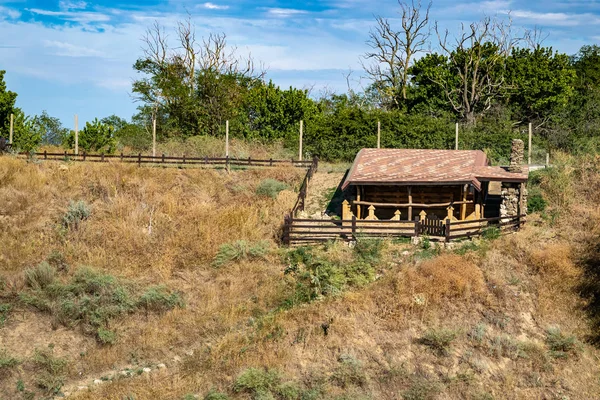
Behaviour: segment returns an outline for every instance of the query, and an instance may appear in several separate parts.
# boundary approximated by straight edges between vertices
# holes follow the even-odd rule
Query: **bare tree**
[[[392,25],[389,20],[380,16],[376,17],[376,26],[370,31],[367,45],[372,49],[363,56],[364,60],[369,60],[370,64],[363,64],[364,69],[372,80],[385,92],[385,96],[391,99],[395,107],[399,107],[398,91],[403,101],[407,99],[407,87],[409,79],[409,68],[415,54],[426,50],[429,34],[429,14],[431,6],[431,1],[423,13],[422,9],[421,0],[416,1],[412,0],[410,4],[399,0],[401,19],[401,27],[398,31]]]
[[[452,45],[449,41],[449,34],[448,29],[441,33],[436,22],[435,28],[441,49],[448,60],[449,66],[458,81],[451,79],[446,76],[430,76],[430,79],[440,86],[453,109],[470,123],[474,122],[475,112],[488,110],[492,105],[492,100],[498,97],[507,87],[504,77],[505,62],[515,45],[520,42],[523,38],[515,38],[512,33],[510,20],[506,23],[486,18],[479,22],[470,24],[467,28],[463,25],[460,33]]]

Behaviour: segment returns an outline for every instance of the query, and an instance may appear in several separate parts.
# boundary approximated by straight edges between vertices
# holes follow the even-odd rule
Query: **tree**
[[[580,91],[587,90],[600,87],[600,46],[596,45],[583,45],[577,54],[571,57],[572,64],[577,74],[577,86]]]
[[[63,141],[65,137],[69,134],[69,129],[63,127],[61,122],[57,117],[52,117],[44,110],[41,115],[36,117],[37,118],[37,122],[41,127],[43,134],[42,142],[48,144],[56,145],[60,145]]]
[[[78,146],[82,149],[87,152],[91,151],[113,153],[116,147],[116,140],[114,134],[114,128],[111,126],[103,123],[96,118],[91,122],[87,122],[84,128],[78,133]],[[75,138],[72,130],[66,138],[64,145],[65,145],[71,149],[74,145]]]
[[[32,117],[28,117],[18,108],[14,110],[14,121],[13,144],[13,148],[21,152],[25,152],[29,153],[34,151],[41,145],[45,131],[40,118],[36,116]]]
[[[455,45],[449,44],[449,33],[447,29],[443,34],[436,24],[435,28],[443,54],[447,59],[448,66],[452,74],[452,79],[448,79],[448,74],[427,76],[442,89],[449,104],[458,115],[469,123],[474,123],[476,114],[483,112],[491,108],[493,101],[502,96],[506,88],[505,75],[505,61],[512,49],[521,39],[516,39],[511,36],[510,24],[505,24],[499,21],[486,18],[480,22],[470,24],[468,28],[463,27],[462,31],[455,41]]]
[[[576,77],[575,70],[571,67],[569,57],[565,54],[553,52],[552,48],[539,46],[534,49],[524,48],[515,48],[507,60],[506,67],[506,80],[509,88],[508,103],[515,111],[515,115],[525,121],[537,121],[537,126],[542,126],[556,112],[558,108],[566,106],[574,93],[573,89]]]
[[[401,11],[401,29],[397,30],[392,26],[389,20],[380,16],[376,17],[376,26],[370,31],[367,45],[372,49],[363,56],[365,60],[371,61],[370,65],[364,65],[365,70],[372,80],[375,88],[380,94],[386,108],[399,108],[407,99],[407,88],[409,81],[409,68],[415,54],[424,51],[429,35],[428,27],[431,2],[427,7],[423,16],[420,0],[415,4],[414,0],[409,4],[399,0]]]
[[[7,90],[6,84],[4,80],[4,76],[6,71],[0,69],[0,136],[7,138],[9,137],[10,114],[15,114],[15,104],[17,96],[17,93]]]

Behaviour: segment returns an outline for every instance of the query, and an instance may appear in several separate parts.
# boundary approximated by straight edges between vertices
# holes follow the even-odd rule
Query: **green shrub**
[[[67,211],[62,219],[62,226],[66,229],[77,229],[82,221],[86,220],[91,214],[91,208],[84,200],[80,200],[76,202],[70,200]]]
[[[35,267],[27,269],[24,271],[26,284],[31,288],[36,290],[40,290],[45,288],[54,282],[56,270],[46,262],[42,262]]]
[[[270,178],[262,180],[259,184],[256,189],[256,195],[263,196],[272,198],[276,198],[280,192],[287,189],[288,185],[283,182]]]
[[[381,253],[383,246],[383,241],[380,239],[370,239],[358,238],[354,247],[355,252],[363,261],[375,264],[379,262],[381,257]]]
[[[9,304],[0,303],[0,328],[4,325],[12,308],[13,307]]]
[[[47,349],[35,349],[33,357],[33,362],[36,367],[40,369],[36,379],[36,384],[50,394],[57,394],[63,386],[67,371],[68,363],[66,359],[55,357],[52,346]]]
[[[487,227],[482,230],[482,238],[483,238],[487,240],[493,240],[498,239],[501,235],[501,231],[498,227],[492,226],[491,227]]]
[[[441,384],[434,382],[425,378],[415,378],[412,382],[410,387],[402,393],[402,399],[407,400],[432,400],[436,399],[438,394],[442,391],[443,388]]]
[[[217,391],[215,389],[211,389],[204,397],[203,400],[229,400],[230,398],[228,395]]]
[[[221,267],[229,263],[243,260],[264,258],[268,254],[270,247],[270,243],[266,240],[253,243],[245,240],[239,240],[234,242],[221,245],[213,261],[213,266],[217,267]]]
[[[53,250],[48,256],[46,260],[50,265],[60,271],[63,271],[68,269],[68,265],[65,258],[63,254],[57,250]]]
[[[268,398],[269,395],[274,398],[271,393],[280,383],[281,379],[279,374],[276,370],[272,370],[252,368],[248,368],[238,376],[234,384],[234,392],[244,392],[250,394],[253,399],[259,399]]]
[[[456,331],[451,330],[447,329],[429,329],[419,340],[420,343],[429,347],[436,352],[439,356],[448,356],[452,341],[453,342],[456,339],[457,335]]]
[[[491,339],[489,345],[489,354],[498,358],[503,357],[509,358],[513,360],[524,357],[524,353],[522,350],[522,343],[513,339],[508,336],[505,335],[501,336],[496,336]]]
[[[13,367],[19,364],[19,360],[11,356],[6,349],[0,349],[0,371],[8,369]]]
[[[527,201],[527,210],[529,213],[540,212],[544,212],[547,206],[547,202],[539,191],[535,191],[531,189]]]
[[[570,354],[574,354],[578,349],[579,351],[580,346],[575,336],[571,335],[564,335],[558,327],[553,327],[546,330],[546,343],[550,350],[550,356],[557,358],[567,358]]]
[[[145,309],[149,311],[159,311],[157,312],[165,311],[184,306],[184,304],[180,294],[176,292],[171,292],[164,286],[160,285],[150,287],[140,296],[137,302],[137,306]]]
[[[305,247],[300,247],[287,253],[284,262],[288,265],[284,272],[286,276],[290,276],[293,287],[293,294],[285,300],[283,307],[288,308],[298,304],[307,303],[325,296],[338,294],[349,286],[360,286],[374,280],[375,274],[374,266],[360,259],[349,264],[340,265],[318,254],[316,250]]]
[[[116,341],[116,334],[112,331],[101,327],[97,329],[97,340],[102,344],[114,344]]]
[[[159,312],[183,306],[183,301],[178,293],[171,293],[164,287],[160,286],[150,287],[138,297],[134,295],[135,290],[132,284],[121,281],[112,276],[84,267],[76,271],[70,282],[64,283],[54,281],[49,284],[40,285],[38,275],[31,273],[27,276],[35,276],[33,291],[21,293],[20,298],[23,303],[35,307],[41,311],[50,313],[55,323],[70,327],[77,325],[81,326],[84,332],[95,336],[101,344],[113,344],[116,340],[115,333],[107,328],[110,320],[140,310]]]
[[[367,379],[362,367],[360,361],[349,355],[343,355],[337,360],[341,363],[334,371],[331,377],[331,379],[334,383],[342,388],[347,388],[353,386],[363,387],[367,383]]]

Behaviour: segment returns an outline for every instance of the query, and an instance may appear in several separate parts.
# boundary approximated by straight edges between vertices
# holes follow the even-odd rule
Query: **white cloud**
[[[60,18],[71,21],[83,23],[96,22],[105,22],[110,21],[110,17],[105,14],[94,12],[61,11],[53,11],[34,8],[32,9],[25,9],[28,11],[35,14]]]
[[[69,10],[84,9],[87,7],[87,3],[84,1],[65,1],[61,0],[59,3],[59,8],[63,10]]]
[[[267,11],[269,15],[280,17],[288,17],[296,15],[306,14],[308,12],[304,10],[285,8],[267,8]]]
[[[510,13],[511,16],[516,19],[521,19],[541,25],[558,26],[574,26],[586,24],[596,24],[600,23],[600,18],[592,14],[584,13],[586,14],[577,14],[546,12],[535,12],[527,10],[511,10],[513,11],[504,10],[503,13]]]
[[[229,6],[227,5],[221,5],[215,4],[211,2],[208,2],[198,5],[198,7],[202,7],[207,9],[218,10],[224,10],[229,9]]]
[[[44,46],[48,48],[54,48],[55,50],[54,54],[58,56],[73,57],[104,57],[104,53],[103,53],[88,46],[81,46],[75,45],[71,43],[58,41],[54,40],[44,40]]]
[[[1,6],[0,7],[0,20],[7,19],[18,19],[21,15],[22,14],[18,11],[7,7]]]

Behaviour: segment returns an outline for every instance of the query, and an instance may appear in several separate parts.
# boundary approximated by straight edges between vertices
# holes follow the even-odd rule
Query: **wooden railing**
[[[359,220],[354,216],[349,220],[328,220],[295,218],[291,215],[287,215],[284,222],[283,237],[284,244],[297,244],[311,242],[319,242],[342,239],[347,240],[355,240],[359,238],[391,238],[427,236],[434,240],[449,242],[453,240],[476,237],[482,235],[486,229],[493,227],[499,228],[503,231],[518,230],[524,222],[525,215],[505,217],[487,218],[474,220],[454,221],[448,219],[440,220],[416,218],[412,220]]]
[[[159,156],[151,156],[139,154],[135,155],[115,154],[88,154],[85,152],[78,154],[70,153],[66,151],[62,153],[53,153],[45,151],[34,153],[19,153],[19,156],[34,157],[45,160],[77,161],[96,162],[102,162],[117,161],[127,163],[135,163],[139,165],[146,164],[179,165],[221,165],[226,167],[233,166],[253,166],[270,167],[284,165],[289,165],[297,167],[308,168],[312,167],[315,161],[307,160],[302,161],[291,159],[287,160],[277,159],[261,159],[224,157],[220,158],[210,157],[188,157],[184,155],[180,157],[167,156],[163,154]]]
[[[294,217],[298,211],[304,211],[305,207],[305,202],[308,191],[308,186],[312,177],[317,170],[318,166],[318,157],[314,156],[312,160],[305,176],[299,190],[299,194],[296,202],[289,214]]]

